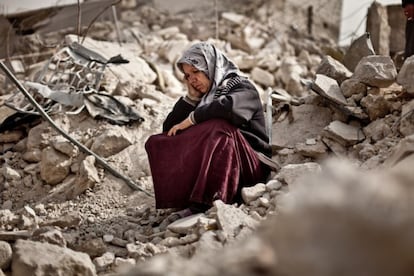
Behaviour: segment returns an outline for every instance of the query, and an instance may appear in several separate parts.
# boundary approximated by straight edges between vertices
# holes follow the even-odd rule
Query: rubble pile
[[[99,163],[96,157],[79,149],[33,110],[29,114],[24,101],[11,101],[20,92],[2,75],[0,137],[2,168],[0,181],[0,274],[13,275],[47,274],[54,270],[56,275],[219,275],[325,275],[340,274],[346,265],[331,256],[336,254],[331,244],[340,236],[346,235],[346,221],[360,221],[365,235],[369,236],[368,220],[374,218],[379,228],[391,218],[378,215],[388,206],[398,204],[387,216],[410,206],[408,170],[414,129],[412,96],[414,59],[409,57],[398,72],[390,56],[376,55],[365,34],[344,52],[331,41],[309,37],[291,29],[276,33],[266,28],[263,7],[257,11],[257,17],[231,12],[221,13],[219,37],[208,36],[190,17],[167,15],[145,5],[135,6],[124,2],[119,20],[121,37],[111,22],[96,22],[85,37],[75,36],[72,29],[48,33],[39,38],[36,34],[16,37],[23,42],[15,50],[19,55],[11,56],[9,64],[15,74],[47,109],[56,126],[106,161],[111,166],[146,192],[135,190]],[[243,205],[228,205],[218,201],[205,213],[174,222],[170,210],[155,210],[152,196],[151,174],[144,147],[147,136],[160,132],[162,122],[177,99],[186,93],[175,63],[181,52],[198,39],[209,39],[225,52],[255,84],[259,91],[267,114],[274,160],[283,167],[272,175],[267,183],[260,183],[242,190]],[[69,61],[82,64],[78,74],[55,74],[63,60],[53,63],[64,47],[67,51]],[[98,71],[85,71],[85,60],[91,57],[96,61],[96,52],[105,62],[119,55],[129,63],[107,64]],[[371,267],[373,275],[383,275],[392,268],[404,270],[408,257],[387,266]],[[389,235],[405,248],[397,232],[411,216],[402,211]],[[85,55],[69,49],[77,43],[87,48]],[[323,227],[324,221],[339,219],[338,227]],[[349,235],[350,244],[358,251],[358,237]],[[57,83],[75,93],[58,94]],[[313,263],[310,252],[320,246],[319,253]],[[310,239],[320,232],[327,234],[316,241]],[[371,251],[360,252],[368,263]],[[346,164],[333,161],[332,157],[348,160]],[[324,264],[320,260],[332,257],[332,263]],[[45,44],[56,43],[52,52]],[[31,56],[32,51],[45,54]],[[379,169],[383,178],[375,176]],[[348,240],[340,240],[345,248]],[[372,206],[365,201],[372,198]],[[64,75],[68,78],[52,79]]]

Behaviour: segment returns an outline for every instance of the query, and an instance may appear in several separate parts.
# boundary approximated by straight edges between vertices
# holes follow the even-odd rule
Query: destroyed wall
[[[404,51],[405,45],[405,27],[406,19],[400,4],[384,6],[377,2],[373,2],[368,11],[367,18],[366,31],[370,33],[373,46],[377,54],[388,55],[393,56]]]
[[[173,13],[186,13],[201,24],[206,24],[211,26],[210,31],[214,37],[215,19],[215,3],[219,11],[238,12],[254,17],[263,16],[270,20],[262,23],[272,25],[275,31],[283,31],[292,27],[302,32],[312,35],[321,35],[326,37],[335,41],[339,38],[339,30],[342,5],[342,1],[310,0],[305,3],[301,0],[267,0],[257,1],[247,0],[237,1],[236,6],[233,0],[204,1],[198,0],[189,0],[185,1],[177,0],[155,0],[151,1],[143,1],[146,3],[151,2],[155,8]],[[266,11],[259,10],[262,5],[266,6]],[[259,14],[262,12],[267,14]]]
[[[404,15],[402,10],[401,5],[388,5],[387,8],[388,22],[391,29],[390,34],[389,42],[389,46],[390,54],[393,55],[398,52],[403,51],[405,47],[405,27],[406,19]]]
[[[337,1],[315,0],[310,0],[306,1],[300,0],[284,0],[285,4],[284,11],[284,21],[289,22],[302,32],[309,33],[308,26],[310,23],[311,27],[311,34],[325,36],[336,41],[339,39],[339,31],[342,7],[342,0]],[[277,2],[277,0],[272,0]]]

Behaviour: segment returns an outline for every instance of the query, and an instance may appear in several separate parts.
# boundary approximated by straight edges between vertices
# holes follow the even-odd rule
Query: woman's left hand
[[[175,125],[168,131],[167,135],[170,136],[175,136],[179,130],[183,130],[188,128],[189,127],[193,125],[189,118],[187,118],[180,123],[176,125]]]

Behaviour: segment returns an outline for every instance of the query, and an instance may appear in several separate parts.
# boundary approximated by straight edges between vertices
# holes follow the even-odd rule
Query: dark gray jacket
[[[254,150],[261,152],[268,156],[271,156],[271,147],[269,143],[269,138],[265,130],[265,121],[262,104],[257,90],[249,80],[245,79],[232,87],[223,95],[211,102],[198,108],[188,103],[182,97],[178,100],[173,109],[169,114],[163,124],[163,131],[167,131],[173,126],[188,117],[191,112],[194,111],[194,118],[197,124],[211,119],[218,118],[226,120],[238,128]]]

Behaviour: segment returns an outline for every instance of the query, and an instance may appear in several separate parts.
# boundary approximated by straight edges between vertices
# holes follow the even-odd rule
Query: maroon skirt
[[[146,142],[145,147],[147,152],[152,175],[156,204],[156,208],[187,208],[193,203],[211,206],[214,200],[219,199],[226,203],[232,203],[235,199],[237,193],[240,186],[250,186],[263,181],[267,175],[255,152],[236,127],[223,120],[214,119],[190,127],[175,136],[168,136],[164,133],[151,136]]]

